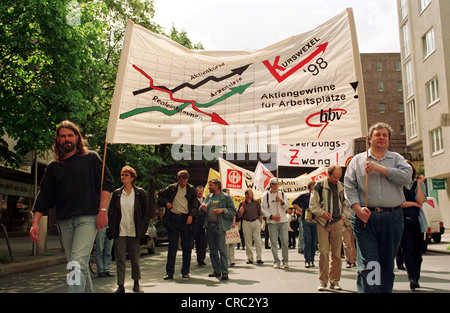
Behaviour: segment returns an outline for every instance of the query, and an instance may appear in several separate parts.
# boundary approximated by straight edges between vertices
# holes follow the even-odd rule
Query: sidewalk
[[[49,235],[47,239],[47,254],[42,256],[32,255],[32,241],[28,236],[24,237],[15,237],[9,239],[13,256],[13,261],[9,263],[0,263],[0,278],[5,275],[13,274],[19,272],[32,270],[44,267],[48,267],[67,262],[64,252],[62,251],[58,236],[56,235]],[[441,243],[430,243],[428,246],[428,252],[433,252],[450,254],[450,229],[446,229],[442,237]],[[9,256],[5,238],[0,238],[0,256]]]
[[[5,238],[0,238],[0,278],[5,275],[13,274],[19,272],[32,270],[44,267],[48,267],[67,262],[66,258],[57,235],[49,235],[47,238],[47,253],[44,255],[33,255],[33,244],[29,236],[9,238],[13,261],[8,263],[1,263],[5,257],[9,257],[9,254]]]

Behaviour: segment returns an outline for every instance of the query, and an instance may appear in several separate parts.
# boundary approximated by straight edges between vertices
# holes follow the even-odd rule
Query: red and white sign
[[[243,177],[242,172],[232,169],[228,169],[227,171],[226,188],[237,189],[242,189],[242,179]]]
[[[304,142],[293,144],[283,144],[278,146],[278,153],[277,158],[279,166],[302,167],[326,167],[337,164],[345,168],[354,155],[354,150],[353,139],[349,140],[338,140],[318,141]]]

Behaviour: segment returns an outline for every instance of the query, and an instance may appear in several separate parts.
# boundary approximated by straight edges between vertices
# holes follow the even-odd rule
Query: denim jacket
[[[225,209],[223,213],[218,215],[219,230],[225,232],[231,228],[233,222],[233,218],[236,214],[236,209],[233,202],[232,198],[227,194],[221,191],[219,202],[217,208]],[[202,212],[201,214],[206,216],[205,219],[205,223],[204,225],[206,229],[208,226],[208,213],[212,208],[211,204],[213,195],[214,194],[210,193],[203,202],[207,207],[205,211],[201,210]]]

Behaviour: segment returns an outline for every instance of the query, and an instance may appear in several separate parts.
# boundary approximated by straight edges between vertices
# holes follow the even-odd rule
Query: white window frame
[[[427,7],[428,7],[431,2],[431,0],[419,0],[419,10],[421,14]]]
[[[400,0],[400,11],[401,21],[402,21],[406,18],[408,14],[407,9],[408,8],[407,5],[407,0]]]
[[[439,91],[439,85],[438,78],[436,77],[426,83],[425,87],[426,93],[426,97],[427,107],[429,107],[433,105],[440,100]]]
[[[424,60],[428,58],[435,50],[436,49],[435,44],[435,37],[434,28],[429,29],[422,38],[423,53],[424,57],[423,58]]]
[[[434,156],[440,154],[444,152],[443,144],[442,129],[441,127],[440,127],[430,131],[430,148],[431,156]]]
[[[413,98],[412,100],[408,102],[406,106],[407,132],[409,139],[415,138],[417,135],[417,121],[415,101]]]
[[[414,83],[412,69],[412,63],[410,59],[404,66],[405,70],[405,95],[406,99],[407,99],[413,95],[415,91],[414,88]]]
[[[409,24],[407,21],[402,27],[402,32],[403,44],[402,48],[403,56],[404,59],[408,57],[409,56],[411,52],[410,45]]]

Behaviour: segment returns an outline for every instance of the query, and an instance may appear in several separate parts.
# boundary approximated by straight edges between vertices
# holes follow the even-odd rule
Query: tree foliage
[[[56,126],[63,120],[68,119],[79,125],[91,148],[102,154],[117,71],[127,21],[130,20],[157,33],[164,34],[163,28],[152,21],[154,14],[153,1],[137,0],[72,1],[54,0],[1,0],[0,6],[0,161],[15,168],[20,164],[21,158],[28,151],[46,151],[51,148]],[[120,184],[118,174],[122,165],[129,164],[134,167],[142,178],[141,183],[144,187],[149,185],[151,181],[159,186],[164,180],[164,175],[158,175],[160,182],[156,183],[157,169],[174,161],[163,147],[131,145],[109,145],[106,162],[116,180]],[[203,49],[201,43],[193,44],[189,39],[185,31],[178,31],[174,25],[167,36],[189,48]],[[16,147],[8,147],[3,138],[7,135],[17,141]]]

